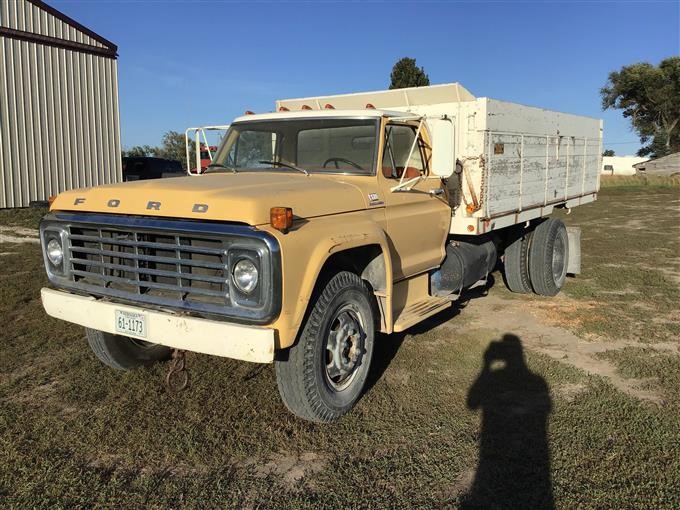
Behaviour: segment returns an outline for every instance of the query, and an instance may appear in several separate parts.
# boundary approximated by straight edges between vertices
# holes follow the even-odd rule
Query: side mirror
[[[455,156],[453,119],[445,116],[444,117],[435,119],[428,119],[428,123],[430,130],[432,145],[431,175],[443,178],[448,178],[454,173],[456,161]]]

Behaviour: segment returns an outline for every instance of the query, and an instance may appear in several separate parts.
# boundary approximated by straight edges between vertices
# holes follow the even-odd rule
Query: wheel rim
[[[558,235],[555,240],[552,256],[552,272],[555,283],[559,286],[561,285],[566,275],[565,244],[563,236]]]
[[[361,315],[356,308],[350,305],[345,305],[338,310],[331,321],[326,337],[325,348],[325,374],[326,380],[330,387],[336,391],[340,391],[348,387],[356,377],[365,351],[365,343],[366,335]]]

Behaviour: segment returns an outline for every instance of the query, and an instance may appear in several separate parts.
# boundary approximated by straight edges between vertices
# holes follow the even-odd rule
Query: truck
[[[364,391],[378,334],[398,333],[450,307],[466,289],[483,284],[497,268],[512,292],[554,296],[562,289],[567,273],[579,273],[580,243],[551,212],[593,202],[598,194],[602,140],[602,121],[473,95],[458,83],[423,87],[276,101],[275,112],[244,115],[232,121],[206,173],[172,179],[120,183],[61,192],[40,224],[40,236],[49,285],[40,291],[47,314],[85,327],[86,338],[96,357],[111,368],[130,369],[189,351],[259,363],[273,363],[281,399],[290,412],[306,420],[325,423],[337,420],[353,407]]]
[[[212,154],[217,151],[217,146],[212,145],[208,145],[201,143],[198,148],[197,153],[200,160],[200,166],[195,166],[192,168],[189,164],[186,168],[191,168],[191,173],[196,174],[204,172],[207,168],[212,162]]]

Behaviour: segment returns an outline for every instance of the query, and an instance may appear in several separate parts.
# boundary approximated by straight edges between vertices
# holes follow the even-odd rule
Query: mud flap
[[[571,276],[577,275],[581,273],[581,231],[580,227],[567,227],[568,243],[569,244],[568,253],[569,253],[567,267],[567,274]]]

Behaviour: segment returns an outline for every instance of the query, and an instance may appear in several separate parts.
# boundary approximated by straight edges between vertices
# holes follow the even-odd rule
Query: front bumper
[[[274,361],[275,335],[273,329],[242,325],[200,318],[184,316],[99,300],[93,297],[75,295],[67,292],[44,288],[41,291],[42,303],[48,315],[93,329],[115,334],[115,311],[119,310],[137,313],[145,313],[146,319],[147,336],[143,340],[179,349],[259,363],[268,363]]]

